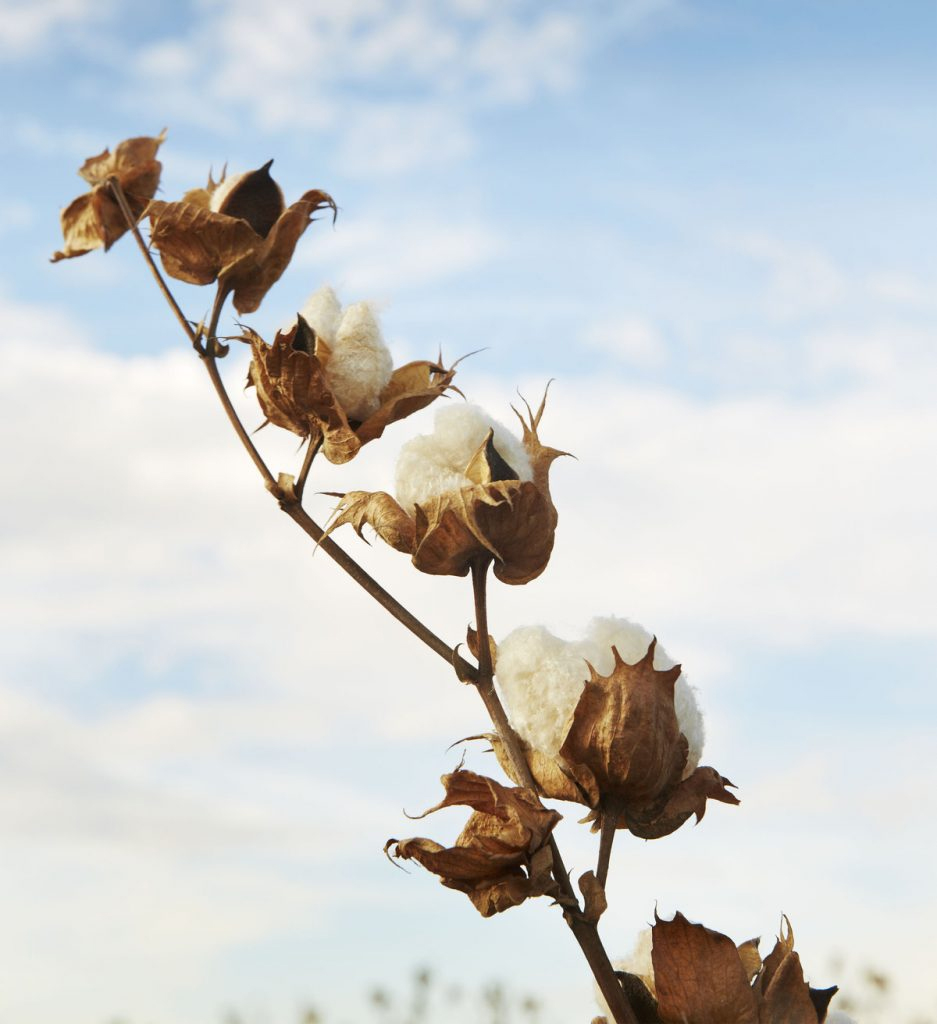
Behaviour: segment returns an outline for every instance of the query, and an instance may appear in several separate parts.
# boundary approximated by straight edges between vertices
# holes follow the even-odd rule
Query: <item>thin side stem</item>
[[[306,482],[314,460],[322,444],[322,436],[320,435],[314,442],[311,438],[308,440],[307,447],[303,463],[299,474],[293,487],[297,497],[301,502]]]
[[[553,875],[563,895],[564,917],[579,944],[616,1024],[637,1024],[636,1018],[618,979],[594,923],[585,919],[555,839],[551,835],[549,843],[553,859]],[[510,723],[494,686],[487,612],[487,576],[491,558],[483,557],[474,561],[471,568],[474,598],[479,667],[475,684],[502,742],[507,750],[518,777],[525,786],[536,792],[537,786],[531,772],[520,740]]]
[[[108,185],[142,254],[150,269],[160,290],[189,339],[194,348],[201,354],[202,352],[199,336],[185,316],[166,283],[139,229],[124,192],[117,178],[112,176],[108,180]]]
[[[611,852],[622,809],[621,802],[613,799],[608,799],[603,802],[601,809],[601,824],[600,841],[596,876],[598,881],[605,887],[609,868]]]

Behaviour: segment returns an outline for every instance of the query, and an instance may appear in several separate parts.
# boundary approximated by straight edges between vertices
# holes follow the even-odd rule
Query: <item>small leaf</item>
[[[579,888],[584,900],[584,911],[583,915],[587,921],[596,925],[607,908],[607,900],[604,887],[597,878],[594,872],[590,870],[581,875],[578,880]]]

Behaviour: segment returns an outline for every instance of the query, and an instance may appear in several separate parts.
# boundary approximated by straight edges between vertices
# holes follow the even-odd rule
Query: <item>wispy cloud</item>
[[[0,61],[15,61],[31,56],[35,51],[61,42],[61,36],[72,28],[107,18],[113,10],[113,4],[108,0],[1,0],[0,5]]]

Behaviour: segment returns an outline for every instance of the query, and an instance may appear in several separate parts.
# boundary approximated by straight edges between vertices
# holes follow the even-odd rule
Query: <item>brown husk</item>
[[[236,203],[223,204],[243,212],[243,217],[212,211],[209,206],[211,194],[219,186],[210,179],[208,188],[190,191],[181,202],[152,202],[147,211],[151,226],[151,244],[159,250],[164,268],[171,277],[201,286],[215,281],[232,292],[234,306],[240,314],[256,311],[266,293],[279,278],[291,260],[296,244],[318,210],[329,207],[336,216],[337,208],[331,196],[321,190],[310,190],[273,220],[267,232],[261,233],[271,220],[269,196],[264,194],[255,211]],[[264,172],[269,165],[252,174]]]
[[[517,905],[530,897],[553,892],[555,885],[551,875],[552,857],[548,844],[549,835],[561,817],[557,812],[544,808],[536,794],[524,788],[507,788],[488,778],[460,769],[441,778],[447,794],[440,803],[426,811],[420,818],[447,806],[462,805],[473,808],[473,812],[453,847],[447,848],[429,839],[388,840],[385,850],[402,859],[412,859],[439,876],[443,885],[465,893],[483,916],[487,917]]]
[[[267,421],[321,445],[322,454],[331,462],[340,464],[350,461],[365,444],[380,437],[389,425],[428,405],[452,386],[455,370],[430,361],[411,362],[395,370],[379,397],[380,406],[362,422],[350,420],[331,388],[328,378],[329,347],[300,317],[288,332],[278,332],[272,345],[268,345],[258,334],[248,329],[243,337],[251,346],[253,356],[248,375],[248,386],[255,386],[258,399]]]
[[[689,921],[678,912],[672,921],[657,919],[652,931],[652,955],[656,993],[661,1024],[821,1024],[826,1018],[827,1008],[836,988],[815,990],[806,983],[798,954],[793,950],[793,933],[785,917],[781,935],[769,956],[762,961],[757,952],[758,940],[751,940],[736,947],[727,936]]]
[[[65,244],[64,249],[53,253],[52,262],[79,256],[102,247],[107,251],[115,241],[128,231],[129,227],[108,183],[111,177],[116,178],[125,196],[135,222],[139,220],[158,187],[162,165],[154,158],[166,136],[165,130],[155,137],[138,137],[122,141],[112,153],[106,149],[100,154],[87,159],[77,173],[92,186],[90,191],[77,197],[61,213],[61,223]]]

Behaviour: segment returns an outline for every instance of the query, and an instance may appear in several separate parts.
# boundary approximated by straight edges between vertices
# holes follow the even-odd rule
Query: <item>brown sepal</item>
[[[759,1006],[759,1024],[818,1024],[820,1017],[809,986],[804,979],[802,967],[799,956],[794,950],[794,934],[789,921],[785,916],[782,920],[781,932],[771,953],[765,958],[761,974],[756,978],[753,989]]]
[[[687,741],[680,731],[673,703],[674,684],[680,673],[679,665],[661,672],[653,667],[656,638],[642,659],[634,665],[625,664],[616,647],[612,648],[614,667],[608,676],[600,676],[592,666],[560,752],[566,763],[581,766],[593,775],[596,790],[604,797],[613,797],[631,812],[651,806],[678,784],[687,759]]]
[[[580,891],[583,897],[583,915],[585,920],[596,925],[607,908],[608,904],[604,887],[592,870],[582,874],[579,878],[578,883]]]
[[[363,445],[381,436],[388,425],[427,405],[450,388],[455,371],[430,362],[412,363],[398,369],[382,393],[380,407],[363,422],[351,422],[329,384],[327,365],[332,353],[325,341],[299,316],[294,326],[286,332],[278,332],[272,345],[268,345],[257,333],[247,329],[243,339],[251,345],[253,357],[248,376],[248,385],[256,388],[259,402],[267,420],[302,437],[320,441],[322,454],[331,462],[341,465],[353,459]]]
[[[479,662],[479,654],[480,650],[478,634],[474,628],[470,626],[467,629],[466,641],[469,650],[475,659]],[[488,640],[489,651],[492,668],[496,668],[497,660],[497,645],[494,639],[489,635]]]
[[[292,257],[296,244],[318,210],[328,207],[336,214],[336,203],[327,193],[311,189],[281,213],[265,234],[259,234],[245,218],[211,210],[199,202],[152,202],[147,211],[151,226],[151,243],[160,253],[164,268],[171,277],[201,286],[216,281],[233,292],[233,304],[240,314],[256,311],[268,290],[279,279]]]
[[[439,876],[443,885],[466,893],[482,915],[487,917],[516,905],[533,896],[552,892],[555,884],[551,876],[552,856],[548,845],[549,835],[561,816],[557,812],[546,809],[532,791],[522,788],[508,788],[475,773],[460,769],[441,778],[447,794],[440,803],[426,811],[420,818],[447,806],[462,805],[471,807],[473,812],[453,847],[446,848],[429,839],[388,840],[384,851],[394,847],[393,855],[402,859],[412,859]]]
[[[755,996],[735,944],[725,935],[689,921],[678,912],[672,921],[663,921],[657,916],[652,930],[653,942],[652,957],[659,1016],[663,1024],[758,1024],[758,1014]]]
[[[563,800],[590,805],[600,799],[597,791],[590,791],[587,787],[595,784],[591,773],[584,773],[580,782],[569,767],[562,764],[545,753],[529,745],[522,738],[518,737],[532,775],[537,785],[539,794],[546,798]],[[520,784],[522,780],[518,779],[509,755],[498,734],[488,734],[488,738],[501,767],[514,782]]]
[[[621,826],[625,827],[638,837],[646,839],[656,839],[670,834],[682,826],[694,814],[698,823],[704,817],[707,799],[713,799],[738,806],[740,800],[725,788],[734,785],[710,766],[697,767],[691,775],[677,783],[676,787],[668,793],[662,806],[652,807],[633,813],[625,809]]]
[[[53,253],[52,262],[75,257],[102,247],[106,250],[130,228],[108,184],[110,177],[116,178],[126,198],[135,222],[139,220],[160,184],[161,164],[154,158],[166,136],[165,129],[159,136],[131,138],[120,143],[112,153],[108,150],[86,160],[78,172],[92,187],[90,191],[78,197],[62,210],[60,220],[65,243],[64,249]]]
[[[335,514],[327,526],[326,536],[341,525],[351,524],[360,537],[364,537],[363,530],[365,525],[370,526],[384,542],[399,551],[409,553],[413,546],[413,521],[390,494],[383,492],[352,491],[343,495]]]

